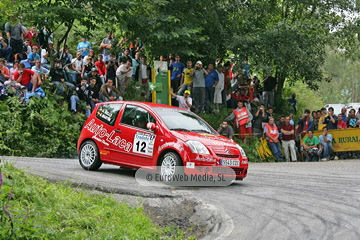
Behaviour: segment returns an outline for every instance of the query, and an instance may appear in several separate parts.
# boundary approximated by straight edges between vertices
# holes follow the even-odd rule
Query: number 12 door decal
[[[136,132],[134,139],[133,150],[134,153],[144,154],[145,155],[152,156],[153,154],[153,149],[156,136],[153,134],[149,134],[140,132]]]

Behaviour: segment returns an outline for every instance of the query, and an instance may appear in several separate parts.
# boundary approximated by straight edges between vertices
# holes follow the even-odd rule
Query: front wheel
[[[86,170],[97,170],[102,164],[102,163],[99,157],[99,153],[97,145],[92,141],[88,140],[83,143],[82,144],[80,148],[79,161],[81,166]]]
[[[182,163],[182,162],[179,155],[177,153],[171,152],[167,152],[169,153],[165,153],[160,162],[160,167],[159,171],[161,176],[164,180],[165,181],[171,181],[175,175],[179,174],[183,174]]]

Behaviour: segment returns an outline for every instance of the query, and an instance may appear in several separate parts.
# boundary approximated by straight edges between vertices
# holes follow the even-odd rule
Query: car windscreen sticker
[[[133,152],[136,153],[152,156],[153,154],[154,143],[155,141],[156,135],[152,134],[143,133],[141,132],[137,132],[135,135],[134,139],[133,148]]]
[[[97,116],[98,115],[102,118],[110,122],[113,114],[112,112],[107,111],[107,109],[106,109],[101,106],[101,108],[100,106],[97,112]]]

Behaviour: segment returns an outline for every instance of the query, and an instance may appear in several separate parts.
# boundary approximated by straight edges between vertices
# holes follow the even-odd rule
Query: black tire
[[[164,154],[161,159],[159,163],[159,174],[160,174],[166,183],[166,181],[170,181],[172,180],[174,175],[181,174],[185,173],[184,172],[182,167],[183,165],[180,157],[177,153],[171,152],[167,152],[169,153]]]
[[[101,160],[100,160],[98,148],[95,142],[91,141],[92,140],[88,140],[84,142],[83,142],[80,148],[79,158],[79,162],[82,168],[86,170],[93,171],[98,169],[102,164]]]

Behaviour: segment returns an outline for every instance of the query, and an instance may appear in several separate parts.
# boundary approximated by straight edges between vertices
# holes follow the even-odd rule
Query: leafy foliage
[[[327,54],[328,56],[323,67],[326,75],[332,79],[332,84],[320,84],[320,88],[318,94],[324,98],[324,104],[334,103],[338,103],[347,104],[353,102],[360,102],[360,81],[358,77],[360,73],[359,61],[347,57],[347,54],[338,51],[329,47],[327,50]]]
[[[30,156],[43,157],[73,157],[76,153],[76,148],[77,140],[80,134],[80,130],[85,118],[84,114],[72,115],[68,109],[68,105],[66,101],[56,101],[55,95],[50,91],[46,89],[46,98],[40,98],[32,97],[27,105],[23,105],[16,97],[10,97],[5,101],[0,101],[0,155]]]
[[[143,213],[142,208],[131,207],[126,204],[119,203],[109,195],[101,194],[92,195],[87,191],[76,191],[70,187],[70,183],[50,183],[38,177],[30,176],[6,163],[0,170],[0,206],[0,238],[3,239],[168,239],[175,238],[184,239],[184,233],[177,229],[175,231],[169,228],[161,229],[153,224],[147,216]]]

